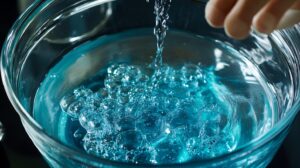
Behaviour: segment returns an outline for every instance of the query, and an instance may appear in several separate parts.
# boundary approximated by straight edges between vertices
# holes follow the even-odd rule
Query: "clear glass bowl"
[[[2,123],[0,121],[0,142],[2,140],[4,133],[4,129]]]
[[[152,28],[154,24],[153,3],[140,0],[70,0],[66,1],[54,0],[47,1],[36,1],[16,22],[12,28],[3,47],[1,61],[1,67],[2,79],[9,98],[19,115],[28,134],[45,159],[51,167],[157,167],[158,165],[139,165],[112,161],[86,154],[84,151],[72,148],[63,142],[57,139],[38,122],[33,117],[33,100],[36,92],[48,71],[68,52],[77,46],[95,38],[137,28]],[[181,30],[207,37],[233,49],[240,54],[242,59],[250,61],[266,80],[268,86],[275,94],[277,113],[273,114],[276,119],[272,121],[270,130],[231,152],[213,158],[179,164],[165,165],[159,165],[162,167],[266,167],[276,152],[288,132],[289,127],[292,123],[299,109],[299,81],[300,77],[299,70],[299,61],[300,26],[298,25],[292,28],[275,32],[268,36],[253,32],[248,39],[241,41],[236,41],[227,37],[222,30],[210,28],[204,18],[204,12],[205,2],[193,0],[173,0],[170,15],[170,29]],[[166,49],[165,54],[166,59],[171,60],[175,57],[182,61],[186,58],[201,59],[190,56],[177,54]],[[87,69],[83,75],[78,75],[71,85],[65,86],[71,88],[85,80],[87,74],[92,73],[92,69]],[[144,56],[141,61],[150,59],[155,50],[152,46],[147,52],[140,52],[138,56]],[[99,66],[104,66],[112,58],[105,57],[105,59],[96,60]],[[217,53],[211,52],[211,57],[216,56]],[[229,75],[224,72],[224,76]]]

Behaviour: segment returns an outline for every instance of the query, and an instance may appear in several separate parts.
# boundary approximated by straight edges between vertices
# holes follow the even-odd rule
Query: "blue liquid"
[[[257,70],[248,62],[240,57],[237,52],[230,48],[210,39],[182,32],[170,31],[169,36],[170,40],[190,44],[185,46],[179,43],[177,47],[170,42],[170,46],[165,48],[166,59],[156,72],[150,65],[151,62],[119,47],[132,44],[140,52],[148,52],[144,48],[154,48],[149,41],[155,42],[148,29],[136,30],[99,38],[81,45],[66,54],[49,72],[36,94],[34,105],[34,117],[49,135],[74,148],[80,149],[90,154],[115,161],[152,164],[160,164],[179,163],[216,157],[234,150],[263,134],[271,128],[275,120],[274,111],[276,109],[269,89]],[[196,55],[204,51],[207,46],[214,48],[214,54]],[[171,52],[187,54],[182,56],[188,62],[182,62],[179,57],[172,57]],[[106,58],[115,57],[112,62],[104,63]],[[197,54],[192,58],[188,59],[192,54]],[[208,44],[201,49],[201,44]],[[100,55],[104,53],[108,55]]]

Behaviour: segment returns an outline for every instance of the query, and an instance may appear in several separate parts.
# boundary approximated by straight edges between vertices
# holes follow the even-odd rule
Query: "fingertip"
[[[258,32],[268,34],[272,33],[276,28],[277,27],[278,21],[275,16],[269,13],[263,13],[265,14],[258,15],[254,17],[253,22],[253,26]]]
[[[211,2],[208,2],[205,8],[205,17],[209,25],[215,28],[220,28],[224,27],[224,21],[226,16],[223,12],[213,5],[212,6]]]
[[[250,33],[251,28],[250,25],[243,21],[239,19],[231,20],[232,19],[228,19],[226,20],[225,21],[225,30],[226,34],[230,37],[238,40],[242,40],[248,37]]]

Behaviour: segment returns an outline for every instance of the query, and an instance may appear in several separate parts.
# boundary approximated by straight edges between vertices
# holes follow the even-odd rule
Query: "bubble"
[[[126,117],[119,119],[116,124],[117,130],[120,132],[126,131],[135,130],[135,124],[134,124],[136,120],[135,118],[129,117]]]
[[[156,148],[155,146],[157,153],[156,158],[155,160],[159,163],[172,163],[177,161],[180,154],[183,149],[183,145],[176,139],[172,138],[166,138],[165,140],[156,145]]]
[[[112,110],[116,109],[118,105],[116,101],[116,100],[110,98],[106,98],[105,100],[104,98],[100,104],[99,110]]]
[[[76,89],[73,91],[73,93],[76,98],[76,99],[85,98],[94,93],[89,89],[84,88],[86,87],[80,87]]]
[[[155,158],[157,154],[156,150],[153,147],[146,144],[142,147],[139,147],[138,150],[140,152],[136,152],[135,150],[134,155],[133,162],[137,164],[140,163],[150,163],[155,164],[157,163],[155,159]]]
[[[182,110],[178,110],[170,117],[171,119],[171,123],[170,121],[171,126],[175,128],[178,127],[187,125],[187,123],[191,123],[189,121],[191,120],[192,116],[189,115],[189,112]],[[194,115],[193,117],[195,117]]]
[[[125,65],[121,65],[123,64],[119,65],[113,65],[109,67],[107,71],[108,73],[108,79],[112,79],[116,82],[121,82],[122,80],[123,75],[126,71],[126,69]]]
[[[98,93],[94,93],[96,94],[92,94],[86,98],[85,103],[86,106],[92,109],[96,109],[100,107],[102,99],[100,94]]]
[[[75,100],[76,102],[75,96],[71,94],[69,95],[67,95],[63,97],[60,101],[60,106],[63,112],[67,112],[69,105],[73,103]]]
[[[185,82],[186,81],[195,81],[203,78],[203,74],[202,70],[198,65],[192,64],[187,64],[181,68],[181,74],[182,72],[181,80]]]
[[[115,90],[118,85],[118,83],[116,81],[112,80],[105,80],[104,84],[106,89],[107,89],[108,93],[108,94],[115,91]]]
[[[201,152],[201,145],[202,147],[201,143],[202,144],[200,139],[195,137],[193,137],[189,138],[186,142],[186,148],[189,154],[193,156],[196,156],[200,154]]]
[[[128,66],[124,75],[122,78],[122,81],[123,85],[127,86],[128,85],[134,85],[138,83],[136,82],[139,82],[143,77],[141,70],[137,67],[133,66]]]
[[[116,95],[118,103],[123,104],[125,104],[129,102],[129,97],[130,97],[132,93],[131,92],[131,87],[127,86],[119,86],[117,89],[117,95]]]
[[[136,129],[140,130],[142,134],[146,136],[147,141],[153,141],[159,137],[157,136],[160,136],[162,132],[162,126],[163,122],[162,119],[159,114],[152,112],[154,111],[148,110],[142,114],[140,118],[137,119],[136,124]]]
[[[66,113],[72,117],[77,118],[78,118],[79,114],[80,116],[81,110],[83,108],[83,104],[84,102],[80,100],[73,102],[68,106]]]
[[[138,149],[139,146],[142,146],[143,142],[143,139],[141,133],[137,131],[131,130],[127,131],[125,131],[120,133],[117,137],[116,142],[121,148],[127,150],[127,151],[134,150]]]
[[[95,135],[97,134],[92,133],[88,133],[84,136],[83,140],[84,144],[83,146],[86,152],[88,153],[97,154],[95,155],[100,154],[102,153],[101,146],[98,144],[101,144],[102,141],[100,136]]]
[[[162,108],[165,112],[166,113],[168,114],[168,110],[170,113],[176,112],[174,111],[177,111],[178,107],[180,107],[180,100],[178,98],[174,97],[169,97],[171,98],[167,98],[164,103],[163,105],[165,106]]]
[[[91,119],[93,116],[93,114],[88,111],[84,111],[84,113],[83,111],[79,117],[79,122],[82,127],[87,130],[93,129],[89,127],[89,123]]]
[[[95,92],[82,86],[74,90],[72,94],[68,94],[61,99],[60,104],[62,110],[72,118],[78,119],[83,132],[79,129],[74,134],[74,138],[82,139],[82,145],[86,152],[95,155],[112,160],[136,163],[149,163],[151,164],[184,162],[193,159],[200,159],[213,157],[232,150],[236,147],[237,141],[234,137],[231,129],[230,118],[232,114],[232,110],[227,103],[225,98],[217,97],[219,91],[210,85],[206,73],[200,65],[187,64],[178,69],[164,64],[153,73],[149,73],[149,69],[142,69],[138,66],[122,64],[111,65],[107,70],[107,76],[104,82],[104,87]]]

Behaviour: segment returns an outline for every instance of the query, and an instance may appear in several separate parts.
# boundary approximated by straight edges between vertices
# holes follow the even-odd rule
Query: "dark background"
[[[4,91],[3,85],[1,81],[0,88],[0,120],[3,124],[5,128],[5,136],[3,140],[0,144],[0,167],[3,168],[11,167],[12,168],[22,168],[26,167],[37,168],[46,168],[47,166],[43,159],[36,149],[27,135],[21,124],[19,117],[15,111],[12,107]],[[283,167],[288,168],[300,168],[300,114],[295,121],[292,127],[291,131],[289,135],[282,146],[270,165],[268,166],[271,168],[279,168]],[[13,23],[17,18],[19,14],[18,7],[16,0],[13,0],[6,3],[6,4],[1,2],[0,9],[0,45],[1,47],[9,30]]]

